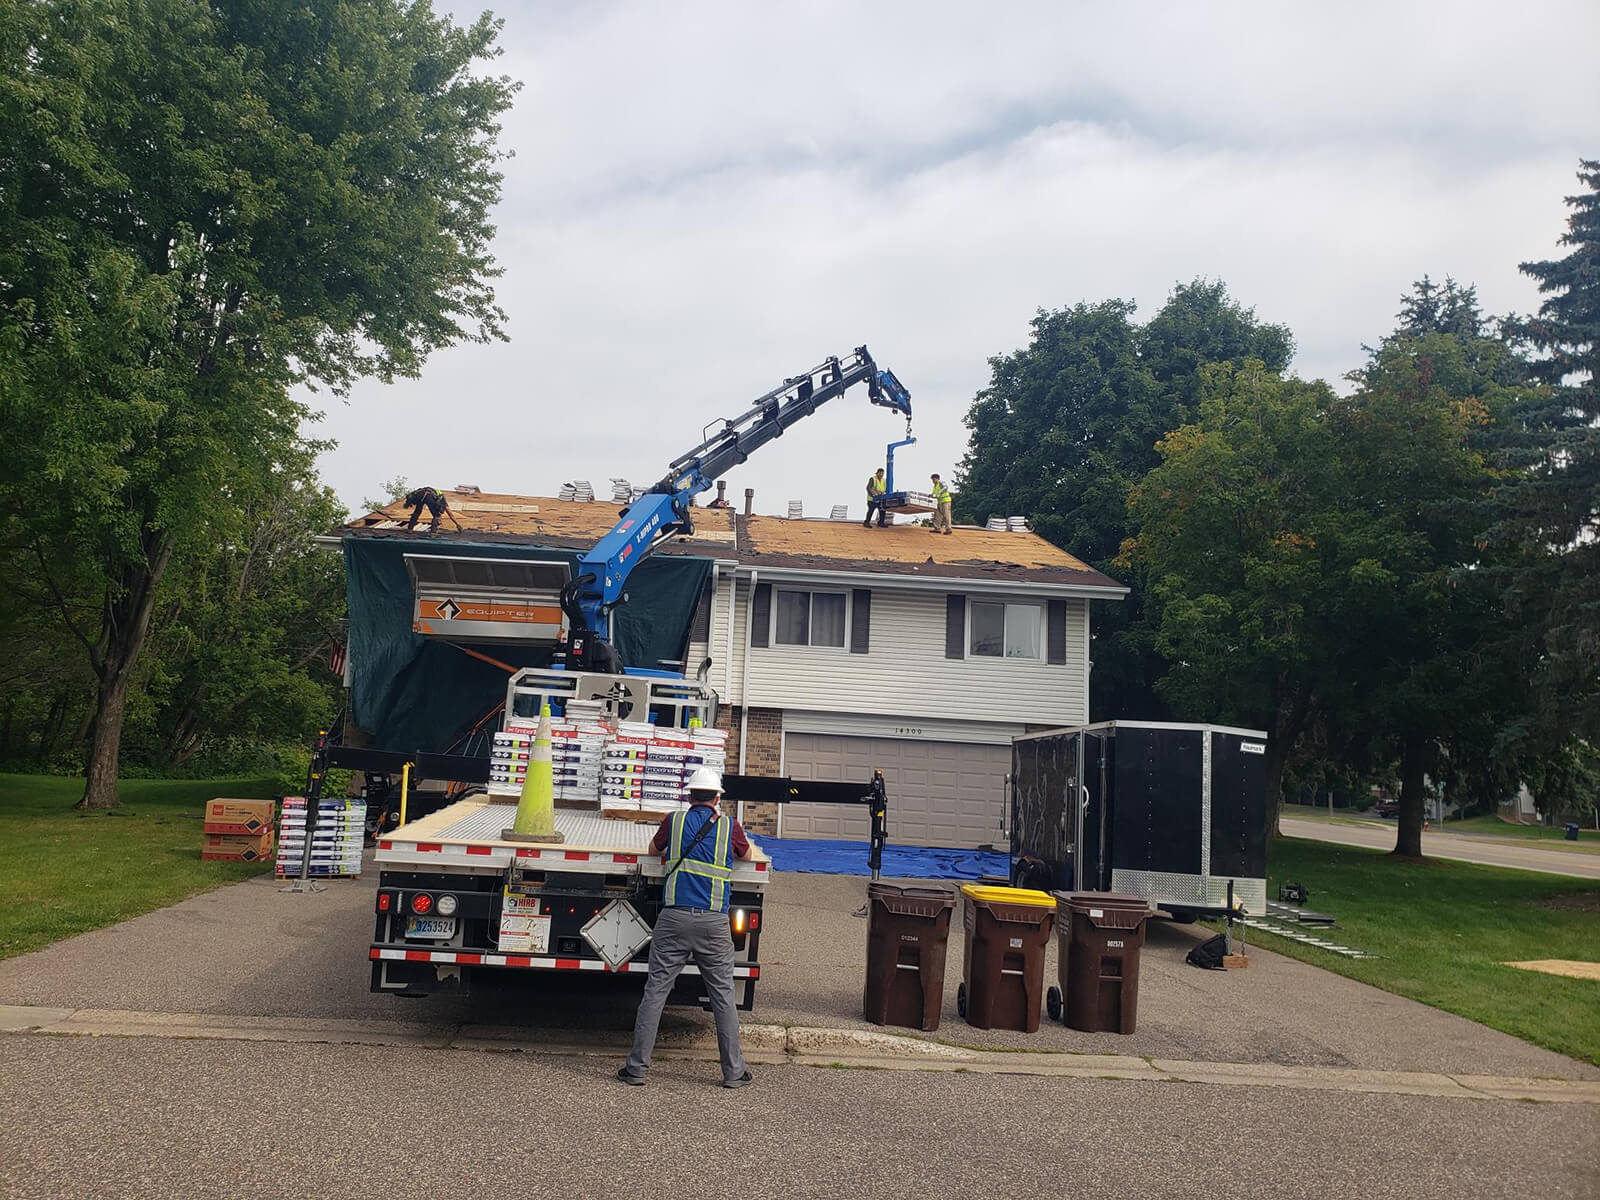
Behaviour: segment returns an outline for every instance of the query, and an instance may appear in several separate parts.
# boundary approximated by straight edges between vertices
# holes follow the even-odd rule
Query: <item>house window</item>
[[[971,613],[969,646],[971,655],[1036,660],[1040,658],[1041,606],[1036,604],[973,601],[970,606]]]
[[[840,592],[817,592],[777,589],[774,635],[775,642],[782,645],[821,646],[843,648],[846,643],[846,595]]]

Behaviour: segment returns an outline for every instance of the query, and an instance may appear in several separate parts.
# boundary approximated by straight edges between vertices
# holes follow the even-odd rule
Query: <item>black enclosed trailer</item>
[[[1229,893],[1252,914],[1263,914],[1266,906],[1266,733],[1220,726],[1116,721],[1026,735],[1014,740],[1011,780],[1011,879],[1018,886],[1048,890],[1097,891],[1139,896],[1181,920],[1225,911]]]

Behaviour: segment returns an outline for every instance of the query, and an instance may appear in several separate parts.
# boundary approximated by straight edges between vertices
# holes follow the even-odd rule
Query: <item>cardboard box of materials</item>
[[[262,834],[205,834],[202,860],[255,862],[270,858],[274,851],[275,845],[274,836],[270,828]]]
[[[219,798],[209,801],[206,806],[203,831],[208,834],[258,835],[273,826],[274,802],[270,800],[252,800]]]

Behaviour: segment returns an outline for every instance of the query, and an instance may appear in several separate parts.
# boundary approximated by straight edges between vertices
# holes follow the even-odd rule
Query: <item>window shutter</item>
[[[852,619],[850,642],[850,652],[856,654],[865,654],[869,652],[870,628],[871,592],[867,589],[851,589]]]
[[[947,616],[945,657],[949,659],[965,659],[965,629],[966,599],[963,595],[947,595]]]
[[[708,642],[710,637],[711,608],[712,604],[712,588],[709,576],[702,590],[691,623],[689,637],[690,642]]]
[[[749,643],[751,647],[767,647],[769,643],[772,592],[771,584],[757,584],[754,590],[751,606],[751,623]]]
[[[1047,605],[1047,660],[1049,665],[1063,665],[1067,662],[1066,649],[1066,628],[1067,624],[1066,601],[1059,599],[1050,599]]]

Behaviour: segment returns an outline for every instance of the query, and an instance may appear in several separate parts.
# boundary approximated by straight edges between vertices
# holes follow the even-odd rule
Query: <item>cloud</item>
[[[1083,6],[788,5],[541,6],[507,9],[501,70],[527,82],[503,137],[512,150],[496,245],[512,343],[436,354],[418,382],[362,385],[323,427],[342,444],[325,459],[325,474],[352,505],[389,476],[546,495],[571,478],[653,480],[715,420],[801,370],[864,342],[912,388],[919,445],[897,459],[906,474],[950,473],[965,448],[964,410],[988,378],[987,358],[1024,345],[1034,310],[1121,295],[1151,315],[1177,281],[1219,276],[1237,298],[1296,332],[1301,374],[1338,378],[1390,327],[1401,291],[1424,272],[1476,283],[1486,310],[1531,309],[1538,297],[1515,263],[1554,252],[1578,155],[1592,155],[1600,89],[1584,53],[1600,33],[1595,6],[1344,5],[1322,12],[1272,5]],[[901,425],[858,394],[838,399],[728,476],[732,495],[754,486],[759,510],[778,513],[794,497],[816,514],[841,501],[861,512],[861,484]]]

